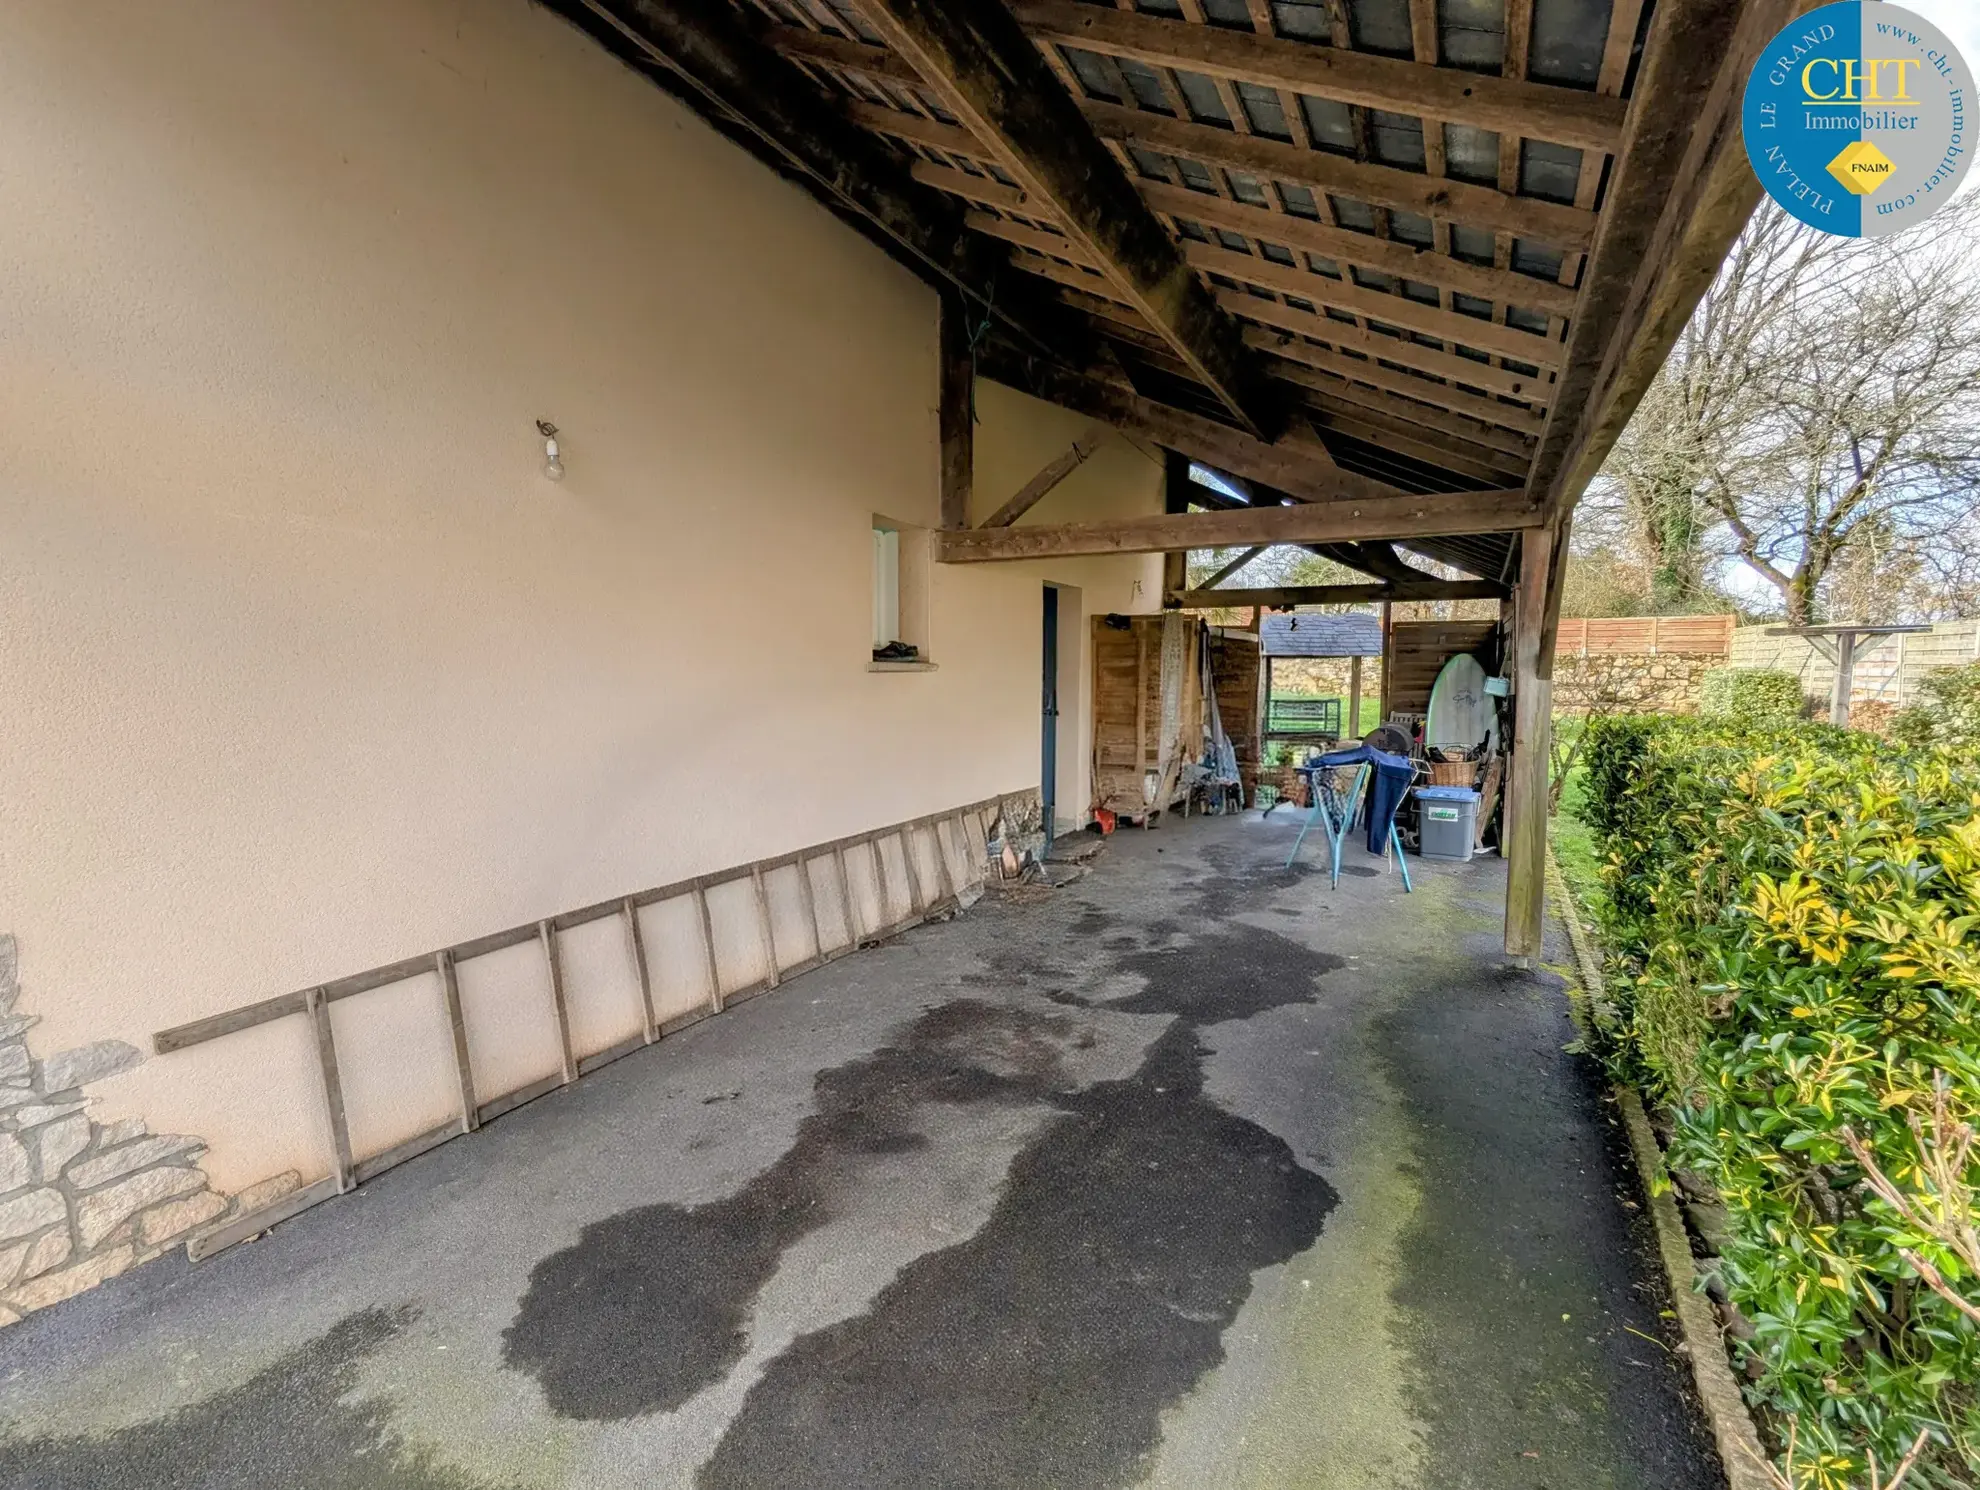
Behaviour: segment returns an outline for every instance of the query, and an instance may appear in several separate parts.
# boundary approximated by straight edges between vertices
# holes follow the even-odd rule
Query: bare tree
[[[1968,196],[1919,229],[1889,240],[1852,240],[1821,234],[1767,204],[1749,224],[1605,467],[1600,494],[1620,515],[1658,609],[1699,596],[1714,555],[1739,558],[1777,590],[1788,621],[1799,625],[1845,609],[1861,620],[1944,612],[1967,603],[1980,561],[1980,272],[1972,246],[1980,237],[1980,197]]]

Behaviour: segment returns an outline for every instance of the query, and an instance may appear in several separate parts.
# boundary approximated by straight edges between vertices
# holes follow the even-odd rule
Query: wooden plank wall
[[[1384,695],[1388,714],[1424,714],[1427,710],[1430,693],[1439,672],[1451,657],[1468,652],[1478,655],[1488,674],[1497,672],[1497,622],[1489,620],[1470,621],[1401,621],[1393,623],[1386,662]]]
[[[1144,794],[1137,752],[1145,748],[1148,711],[1146,700],[1149,639],[1147,631],[1110,626],[1105,616],[1096,616],[1092,621],[1094,673],[1093,788],[1095,806],[1123,813],[1139,813]]]
[[[1261,716],[1262,682],[1261,651],[1256,633],[1221,631],[1211,633],[1212,671],[1220,720],[1235,748],[1245,803],[1254,800],[1261,755],[1262,720]]]
[[[1196,617],[1179,618],[1186,628],[1179,709],[1164,710],[1161,687],[1164,615],[1126,616],[1127,628],[1110,625],[1105,615],[1093,618],[1094,699],[1093,760],[1094,805],[1131,817],[1141,817],[1147,802],[1146,776],[1161,768],[1165,760],[1163,725],[1165,715],[1179,719],[1179,740],[1193,743],[1201,738],[1203,715],[1197,649],[1206,629]],[[1180,775],[1176,768],[1178,740],[1171,740],[1166,755],[1172,780]]]

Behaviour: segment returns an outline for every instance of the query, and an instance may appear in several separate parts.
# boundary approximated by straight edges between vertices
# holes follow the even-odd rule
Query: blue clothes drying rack
[[[1308,832],[1318,822],[1326,832],[1330,851],[1330,887],[1338,889],[1343,843],[1363,811],[1370,774],[1377,764],[1408,764],[1374,751],[1365,745],[1319,757],[1311,766],[1297,768],[1308,780],[1311,808],[1285,864],[1291,868]],[[1388,804],[1385,844],[1393,853],[1407,893],[1414,893],[1395,818],[1403,793],[1399,792]],[[1344,790],[1339,782],[1349,766],[1355,768],[1351,783]]]

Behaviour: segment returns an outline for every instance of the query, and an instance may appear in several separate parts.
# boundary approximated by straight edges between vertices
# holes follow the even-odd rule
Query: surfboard
[[[1431,692],[1425,734],[1425,745],[1472,747],[1489,738],[1496,746],[1498,733],[1497,712],[1493,699],[1485,692],[1485,673],[1476,656],[1462,653],[1449,659],[1441,670]]]

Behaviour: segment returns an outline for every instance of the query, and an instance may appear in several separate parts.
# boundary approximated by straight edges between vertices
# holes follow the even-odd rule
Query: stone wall
[[[1554,667],[1553,702],[1557,712],[1580,713],[1593,710],[1613,712],[1696,712],[1704,672],[1726,664],[1724,656],[1716,654],[1662,652],[1654,653],[1613,653],[1557,654]]]
[[[1348,690],[1351,672],[1351,660],[1347,658],[1316,658],[1282,657],[1273,659],[1271,665],[1273,688],[1278,694],[1304,694],[1344,696]],[[1362,684],[1364,693],[1371,696],[1379,690],[1380,658],[1364,658]]]
[[[17,946],[12,935],[0,935],[0,1326],[85,1290],[207,1227],[268,1204],[299,1186],[299,1176],[290,1171],[229,1197],[215,1192],[197,1163],[205,1148],[197,1137],[149,1134],[141,1119],[99,1124],[88,1115],[85,1086],[132,1069],[144,1057],[122,1041],[104,1040],[36,1059],[26,1037],[38,1018],[14,1014],[19,992]]]

